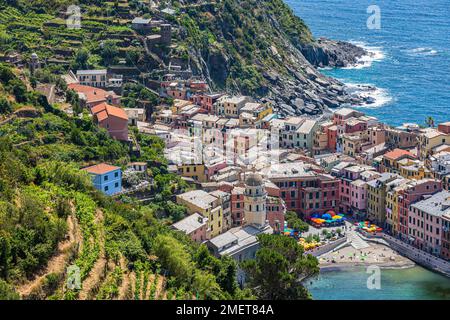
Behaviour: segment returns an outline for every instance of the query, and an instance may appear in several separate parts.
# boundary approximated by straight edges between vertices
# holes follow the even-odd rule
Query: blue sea
[[[350,41],[363,46],[376,55],[371,59],[366,59],[356,68],[325,70],[323,72],[353,86],[357,84],[368,84],[376,86],[377,90],[372,95],[377,101],[372,105],[358,107],[368,114],[377,117],[383,122],[393,125],[400,125],[406,122],[415,122],[422,125],[428,116],[432,116],[436,122],[450,121],[450,0],[386,0],[382,1],[362,0],[284,0],[307,24],[316,38],[321,37]],[[366,22],[372,13],[367,13],[368,7],[374,4],[379,5],[381,29],[369,29]]]
[[[432,116],[436,122],[450,121],[450,0],[386,0],[382,1],[362,0],[284,0],[307,24],[316,38],[323,37],[349,41],[362,46],[375,54],[371,59],[364,59],[357,67],[342,69],[322,70],[325,74],[339,79],[352,87],[362,84],[369,84],[378,88],[372,95],[376,100],[375,104],[357,107],[366,113],[392,125],[400,125],[406,122],[415,122],[422,125],[428,116]],[[449,279],[418,266],[405,270],[382,270],[381,279],[381,290],[368,290],[366,283],[368,275],[363,269],[323,272],[318,278],[307,280],[307,286],[315,299],[388,299],[450,299],[450,279]],[[380,30],[367,28],[367,20],[372,13],[367,13],[368,7],[375,4],[380,8],[381,26]]]
[[[416,265],[415,267],[406,269],[381,269],[380,274],[380,285],[379,289],[368,289],[367,282],[371,273],[368,274],[365,269],[360,267],[351,270],[341,271],[329,271],[321,272],[317,278],[307,280],[305,285],[311,293],[314,299],[321,300],[450,300],[450,279]]]

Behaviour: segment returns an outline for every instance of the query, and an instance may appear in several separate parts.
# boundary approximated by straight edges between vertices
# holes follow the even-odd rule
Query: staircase
[[[370,247],[370,245],[364,240],[355,232],[351,231],[353,232],[349,232],[348,236],[348,240],[352,246],[353,247],[358,250]]]

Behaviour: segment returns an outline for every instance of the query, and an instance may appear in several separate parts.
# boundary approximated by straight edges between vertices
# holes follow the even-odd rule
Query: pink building
[[[397,230],[398,230],[400,236],[403,241],[408,241],[409,229],[409,211],[410,205],[423,198],[423,196],[433,194],[442,190],[442,185],[441,181],[432,179],[423,179],[421,180],[414,180],[410,181],[406,187],[399,190],[398,203],[398,213],[399,217]]]
[[[91,108],[91,112],[94,117],[98,123],[99,126],[106,129],[112,138],[123,141],[128,141],[128,117],[126,113],[123,109],[109,105],[105,103],[101,103]]]
[[[333,115],[333,123],[337,125],[339,125],[343,124],[349,119],[353,117],[359,117],[364,115],[362,112],[355,110],[347,108],[341,108],[336,111]]]
[[[344,123],[344,133],[355,133],[365,131],[367,130],[367,122],[362,120],[356,119],[350,119]]]
[[[284,228],[285,215],[286,211],[285,205],[283,200],[281,197],[281,190],[276,185],[269,181],[265,182],[265,189],[268,195],[267,200],[266,209],[267,207],[267,219],[270,225],[275,232],[282,232]]]
[[[172,226],[173,229],[181,231],[185,233],[194,241],[200,243],[210,238],[207,232],[207,225],[208,219],[204,217],[197,213],[194,213],[174,224]]]
[[[231,192],[231,209],[232,225],[235,226],[241,226],[244,220],[244,198],[245,188],[241,187],[235,187]]]
[[[425,196],[425,199],[417,202],[411,205],[409,211],[409,219],[408,223],[409,229],[409,238],[413,245],[420,249],[437,256],[441,254],[443,228],[444,222],[442,216],[450,213],[450,192],[446,191],[442,191],[430,196]]]
[[[328,150],[332,151],[332,152],[336,151],[337,141],[337,136],[338,136],[337,132],[338,130],[336,125],[332,125],[332,126],[327,127],[326,126],[325,131],[327,135],[327,146]]]
[[[367,206],[367,186],[366,182],[360,179],[351,182],[351,199],[350,201],[352,213],[357,215],[364,216],[366,212]]]
[[[362,174],[367,171],[374,170],[372,167],[360,165],[351,165],[353,166],[348,166],[342,169],[342,176],[340,182],[340,209],[342,212],[356,214],[361,216],[365,214],[367,206],[367,188],[365,178],[362,177]]]
[[[121,97],[116,94],[112,91],[106,91],[102,89],[85,85],[81,85],[77,83],[73,83],[68,85],[68,89],[75,90],[73,91],[77,92],[81,100],[85,103],[86,107],[91,108],[95,106],[100,104],[105,103],[116,106],[120,105],[120,99]]]
[[[219,93],[217,94],[208,94],[201,93],[197,94],[194,94],[189,97],[190,101],[200,106],[205,109],[208,113],[212,114],[214,112],[213,107],[214,103],[216,102],[218,98],[219,98],[224,95]]]

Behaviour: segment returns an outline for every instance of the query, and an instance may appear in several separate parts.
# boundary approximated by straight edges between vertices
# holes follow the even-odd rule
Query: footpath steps
[[[357,234],[353,231],[349,233],[348,238],[352,247],[353,247],[358,250],[370,247],[370,245]]]

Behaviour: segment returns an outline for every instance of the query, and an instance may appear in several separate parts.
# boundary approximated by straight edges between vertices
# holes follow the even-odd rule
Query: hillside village
[[[121,96],[109,87],[108,82],[117,90],[122,85],[118,75],[108,76],[108,70],[77,70],[64,76],[68,89],[76,92],[82,107],[88,110],[97,124],[108,131],[111,137],[129,144],[134,151],[140,151],[132,132],[157,136],[165,142],[165,156],[169,162],[169,171],[177,174],[198,190],[175,196],[178,203],[187,207],[188,216],[172,226],[187,233],[198,242],[206,242],[216,255],[227,254],[241,261],[247,257],[254,257],[258,247],[256,235],[262,232],[284,233],[286,212],[292,211],[308,222],[315,213],[332,211],[349,214],[358,219],[367,219],[383,228],[386,232],[413,244],[419,248],[443,258],[448,258],[447,232],[439,233],[450,222],[444,208],[441,212],[428,214],[438,216],[434,233],[426,234],[422,223],[416,222],[408,206],[417,201],[426,201],[430,195],[442,197],[441,190],[448,189],[450,173],[445,163],[450,153],[450,125],[445,123],[427,128],[408,123],[401,127],[392,128],[357,110],[346,108],[339,109],[329,117],[286,117],[277,113],[269,103],[249,96],[235,96],[224,93],[211,93],[206,82],[193,79],[161,81],[158,96],[163,103],[153,106],[150,116],[145,108],[122,108]],[[119,178],[112,188],[100,183],[97,187],[108,194],[122,193],[121,173],[114,178]],[[103,179],[119,168],[101,164],[104,170],[98,171],[87,168],[88,172]],[[401,209],[400,199],[409,192],[414,192],[414,200]],[[130,163],[131,170],[145,172],[147,163]],[[142,23],[151,24],[150,20],[143,21],[139,19],[133,22],[143,29]],[[144,180],[139,185],[145,189],[152,183]]]
[[[281,112],[269,99],[216,89],[206,74],[200,74],[191,68],[189,51],[178,42],[185,35],[178,21],[180,15],[191,7],[212,5],[208,1],[182,4],[174,7],[151,1],[120,1],[105,4],[116,13],[114,24],[104,17],[95,17],[95,10],[82,15],[82,29],[65,29],[67,12],[63,11],[55,18],[43,21],[41,16],[34,17],[37,26],[28,26],[31,33],[45,33],[52,44],[43,49],[41,43],[18,50],[3,51],[2,62],[18,71],[25,83],[45,96],[49,102],[74,119],[88,117],[98,127],[104,129],[113,140],[118,141],[136,158],[143,154],[138,136],[150,136],[163,141],[168,172],[179,177],[189,188],[173,188],[172,200],[186,211],[169,223],[171,229],[187,235],[195,242],[205,244],[215,257],[231,256],[238,263],[255,258],[260,245],[257,237],[262,234],[278,234],[292,236],[285,230],[294,229],[292,215],[315,228],[345,227],[343,220],[328,220],[325,226],[314,219],[325,213],[345,216],[351,222],[367,221],[379,227],[378,231],[447,263],[450,259],[450,122],[435,125],[431,120],[426,125],[410,123],[394,128],[364,113],[358,108],[341,107],[322,115],[310,104],[303,105],[301,114]],[[124,195],[142,203],[151,203],[157,197],[153,169],[160,164],[150,160],[142,159],[125,164],[99,161],[79,169],[91,175],[94,188],[115,200],[122,201]],[[100,63],[91,63],[80,47],[91,37],[99,44]],[[320,236],[317,242],[329,244],[344,236],[333,232],[334,238]],[[238,269],[238,282],[243,288],[246,276]],[[48,79],[49,72],[58,76]],[[1,12],[1,20],[9,13]]]

